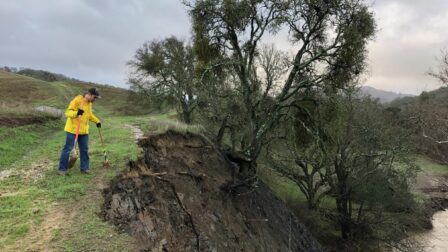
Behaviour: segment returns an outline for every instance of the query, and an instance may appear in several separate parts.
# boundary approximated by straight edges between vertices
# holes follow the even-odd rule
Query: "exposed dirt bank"
[[[438,176],[433,174],[422,173],[417,176],[415,189],[427,195],[431,199],[427,206],[428,212],[431,217],[435,212],[439,211],[444,210],[448,207],[448,177],[443,175]]]
[[[283,202],[274,196],[267,186],[260,182],[254,190],[241,186],[229,190],[233,180],[231,166],[214,146],[203,138],[192,134],[185,135],[170,131],[164,134],[151,136],[140,140],[139,145],[144,149],[144,156],[135,162],[131,162],[129,170],[113,179],[108,188],[104,190],[105,201],[102,212],[104,218],[130,234],[138,240],[138,247],[145,251],[322,251],[321,247]]]
[[[14,127],[27,125],[36,124],[42,124],[51,120],[55,120],[60,118],[55,117],[43,116],[36,116],[28,115],[18,116],[0,115],[0,127]]]

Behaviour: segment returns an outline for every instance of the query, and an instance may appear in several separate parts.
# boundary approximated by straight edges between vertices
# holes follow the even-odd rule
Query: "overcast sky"
[[[136,49],[146,41],[174,35],[184,39],[189,39],[190,25],[186,11],[180,0],[46,0],[0,0],[0,66],[28,67],[60,73],[83,80],[126,87],[127,68],[126,62],[131,59]],[[436,89],[440,84],[425,74],[429,68],[437,67],[437,59],[442,49],[448,49],[448,0],[369,0],[375,13],[378,29],[375,39],[369,45],[369,69],[365,83],[376,88],[398,92],[416,94],[424,90]]]

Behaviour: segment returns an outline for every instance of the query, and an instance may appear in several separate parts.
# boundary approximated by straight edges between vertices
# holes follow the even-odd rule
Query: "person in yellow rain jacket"
[[[58,172],[59,175],[67,175],[69,158],[71,150],[74,148],[75,138],[78,125],[79,115],[81,119],[80,123],[78,139],[78,144],[80,152],[80,157],[81,161],[80,166],[81,173],[88,174],[89,172],[88,138],[89,130],[89,121],[94,122],[99,129],[101,126],[101,122],[92,112],[92,104],[97,98],[101,98],[97,89],[95,88],[91,88],[82,95],[78,95],[71,101],[65,113],[66,118],[67,118],[64,130],[66,133],[66,140],[65,145],[61,153]]]

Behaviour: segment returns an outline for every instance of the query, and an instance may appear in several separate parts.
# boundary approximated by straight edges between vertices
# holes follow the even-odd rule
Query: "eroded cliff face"
[[[233,185],[232,167],[215,147],[200,136],[189,134],[183,134],[170,131],[164,134],[151,136],[138,142],[145,153],[137,162],[131,162],[129,170],[113,179],[108,189],[104,191],[105,202],[102,211],[104,218],[135,237],[139,248],[144,251],[322,251],[321,247],[283,202],[274,196],[267,186],[261,182],[254,188],[238,187],[229,191],[229,185]]]

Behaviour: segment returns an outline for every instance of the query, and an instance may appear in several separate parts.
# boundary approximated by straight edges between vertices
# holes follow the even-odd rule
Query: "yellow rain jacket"
[[[78,95],[71,101],[65,113],[67,120],[65,126],[64,131],[74,134],[76,134],[77,127],[78,123],[78,119],[77,112],[79,108],[85,111],[81,117],[81,120],[79,132],[80,135],[84,135],[89,133],[89,120],[95,123],[99,123],[100,121],[92,112],[92,103],[84,99],[82,95]]]

